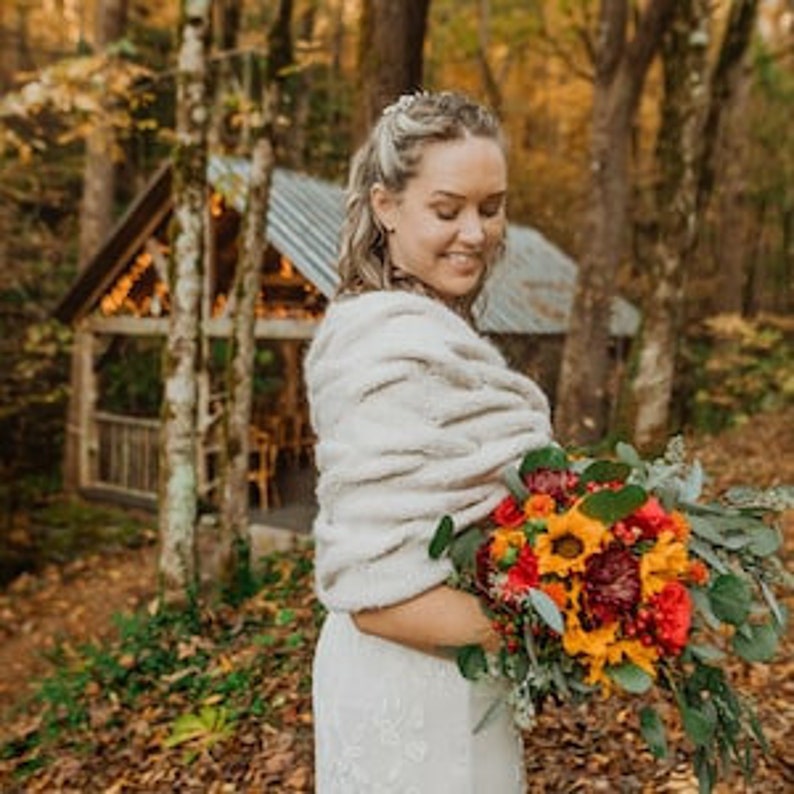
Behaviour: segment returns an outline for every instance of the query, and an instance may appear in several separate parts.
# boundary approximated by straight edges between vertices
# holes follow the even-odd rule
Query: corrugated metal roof
[[[575,262],[538,232],[526,226],[509,224],[506,255],[494,277],[489,281],[480,304],[478,325],[484,332],[527,334],[563,334],[567,327],[577,272]],[[298,270],[329,298],[333,294],[338,280],[335,268],[338,240],[344,212],[344,190],[340,186],[295,172],[278,168],[274,171],[268,216],[268,238],[273,245],[291,260]],[[243,158],[211,157],[209,164],[209,182],[241,212],[244,206],[249,161]],[[611,331],[614,336],[632,336],[639,325],[639,314],[636,308],[622,298],[616,298],[613,304]]]

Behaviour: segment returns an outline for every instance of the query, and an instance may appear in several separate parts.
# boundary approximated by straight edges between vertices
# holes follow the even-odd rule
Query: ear
[[[398,205],[397,199],[393,192],[388,189],[381,183],[377,182],[370,188],[370,202],[374,215],[384,229],[388,232],[393,231],[396,224]]]

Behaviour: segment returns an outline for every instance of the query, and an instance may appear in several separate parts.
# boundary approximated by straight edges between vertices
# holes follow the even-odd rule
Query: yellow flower
[[[685,577],[689,569],[689,562],[687,550],[683,543],[677,540],[673,532],[665,530],[661,532],[653,548],[649,550],[640,558],[640,576],[642,584],[642,596],[644,601],[661,591],[666,583]]]
[[[620,664],[625,659],[633,663],[642,669],[652,677],[656,678],[656,668],[655,664],[659,656],[659,650],[654,646],[645,646],[637,639],[624,639],[618,641],[609,649],[608,658],[610,665]]]
[[[526,542],[526,537],[523,531],[518,529],[501,528],[494,531],[490,548],[490,554],[492,559],[497,563],[503,560],[507,554],[512,548],[519,552]]]
[[[592,554],[596,552],[607,535],[607,529],[601,522],[588,517],[574,507],[564,514],[547,516],[547,532],[540,534],[535,541],[535,551],[539,561],[539,571],[541,575],[556,574],[564,577],[573,572],[584,571],[586,559]]]
[[[566,625],[562,640],[564,650],[571,656],[583,656],[587,658],[581,660],[588,670],[588,674],[585,680],[590,684],[601,683],[604,687],[609,687],[609,681],[603,671],[609,659],[610,648],[615,642],[618,629],[617,622],[604,625],[589,631],[585,630],[578,619],[575,610],[566,611]]]

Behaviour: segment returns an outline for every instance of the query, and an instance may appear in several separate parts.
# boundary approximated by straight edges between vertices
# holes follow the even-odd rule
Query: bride
[[[547,445],[551,433],[547,400],[533,381],[509,369],[495,347],[474,330],[472,305],[505,246],[507,170],[500,128],[492,113],[455,92],[407,95],[386,109],[352,163],[339,264],[341,283],[308,353],[304,366],[317,447],[319,512],[315,524],[317,593],[328,612],[316,649],[313,673],[316,786],[317,794],[517,794],[525,790],[521,741],[505,709],[474,731],[497,694],[493,684],[464,680],[454,661],[454,649],[471,643],[498,650],[499,638],[474,596],[448,587],[449,561],[429,559],[428,544],[442,515],[450,515],[459,529],[485,517],[505,494],[499,473],[530,448]]]

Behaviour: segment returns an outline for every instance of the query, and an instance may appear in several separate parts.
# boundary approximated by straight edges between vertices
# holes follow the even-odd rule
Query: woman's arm
[[[467,645],[477,644],[489,651],[498,651],[500,639],[476,596],[441,585],[405,601],[385,607],[360,611],[351,616],[360,631],[409,646],[426,652],[435,653]]]

